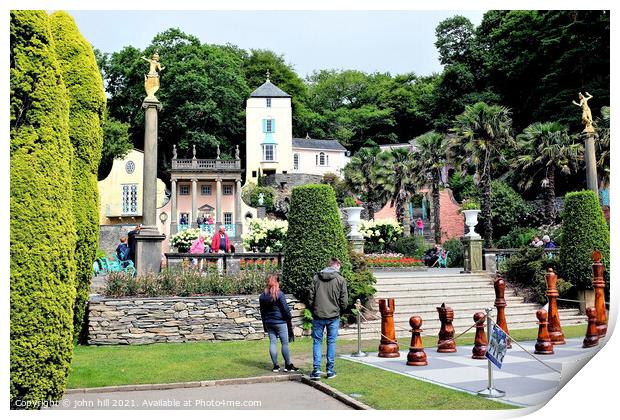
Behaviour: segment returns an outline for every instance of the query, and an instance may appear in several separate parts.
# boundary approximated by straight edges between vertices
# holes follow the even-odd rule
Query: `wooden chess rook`
[[[496,323],[507,335],[509,332],[507,325],[505,313],[505,309],[507,305],[505,298],[505,282],[499,273],[497,274],[494,282],[494,287],[496,299],[495,300],[494,305],[497,309],[497,319]],[[512,348],[511,339],[507,337],[507,347],[508,349]]]
[[[547,288],[546,296],[548,297],[549,310],[548,317],[548,330],[551,341],[553,345],[560,345],[565,344],[565,339],[561,327],[557,304],[557,299],[559,295],[557,287],[557,275],[552,268],[548,268],[545,277]]]
[[[454,317],[454,312],[452,308],[445,306],[445,302],[437,309],[441,323],[441,327],[439,332],[439,336],[437,352],[442,353],[451,353],[457,351],[454,339],[454,328],[452,324]]]
[[[550,340],[548,329],[548,316],[547,311],[541,308],[536,312],[536,316],[538,320],[539,329],[538,334],[537,341],[535,345],[535,354],[554,354],[553,344]]]
[[[393,315],[395,306],[393,297],[388,299],[379,299],[379,307],[381,315],[381,338],[379,348],[378,357],[391,358],[399,357],[400,356],[398,344],[396,338],[394,320]]]
[[[482,312],[476,312],[473,317],[476,324],[476,331],[475,335],[474,346],[472,350],[472,359],[486,359],[485,355],[487,350],[487,341],[485,329],[485,320],[484,322],[485,314]]]
[[[412,329],[412,334],[409,352],[407,356],[407,365],[412,366],[426,366],[428,363],[426,354],[422,342],[421,336],[421,332],[422,318],[418,316],[412,316],[409,321],[409,323]]]
[[[599,338],[597,324],[597,310],[593,307],[588,307],[586,310],[586,314],[588,318],[588,323],[587,328],[586,335],[583,341],[583,348],[588,348],[597,346],[599,343]]]
[[[601,262],[602,256],[601,252],[597,250],[593,252],[592,256],[593,262],[592,266],[593,276],[592,284],[595,292],[595,305],[597,320],[597,328],[599,337],[601,338],[605,337],[607,330],[607,316],[606,312],[604,291],[605,287],[604,272],[604,266]]]

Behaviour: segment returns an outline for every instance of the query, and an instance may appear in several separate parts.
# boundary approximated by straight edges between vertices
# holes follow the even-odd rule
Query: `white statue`
[[[264,193],[260,192],[262,193],[259,193],[258,198],[258,204],[259,206],[263,206],[264,204]]]

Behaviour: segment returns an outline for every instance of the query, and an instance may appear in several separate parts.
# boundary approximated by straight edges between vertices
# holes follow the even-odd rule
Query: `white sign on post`
[[[507,336],[505,332],[494,323],[491,333],[490,338],[487,349],[486,356],[497,368],[501,369],[502,365],[502,362],[507,350]]]

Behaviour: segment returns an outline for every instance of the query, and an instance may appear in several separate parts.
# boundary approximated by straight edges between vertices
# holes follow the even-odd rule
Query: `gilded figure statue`
[[[585,127],[583,131],[585,133],[594,133],[593,120],[591,111],[587,101],[594,97],[587,92],[585,92],[586,96],[579,92],[579,103],[572,101],[573,104],[582,108],[582,122]]]
[[[159,59],[159,55],[157,50],[150,59],[143,57],[141,58],[149,63],[150,65],[149,73],[145,75],[145,88],[147,95],[147,100],[157,101],[157,98],[155,97],[155,93],[159,88],[160,84],[158,72],[166,68],[160,64]]]

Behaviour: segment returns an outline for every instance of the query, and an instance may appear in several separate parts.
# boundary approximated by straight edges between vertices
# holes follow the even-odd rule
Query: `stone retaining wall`
[[[136,297],[114,298],[106,298],[99,296],[92,296],[88,305],[89,326],[88,343],[93,345],[114,344],[146,344],[162,342],[179,342],[209,340],[255,340],[264,338],[263,329],[257,296],[213,296],[191,297],[162,297],[142,298]],[[297,337],[302,334],[303,312],[306,306],[291,295],[286,296],[293,317],[294,332]]]

